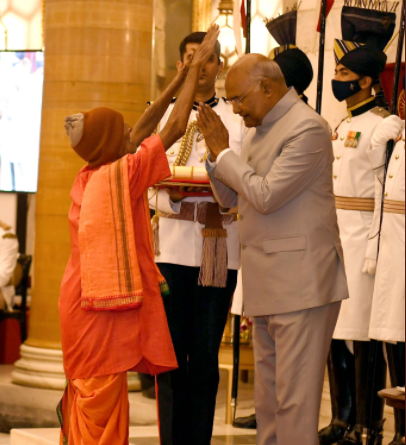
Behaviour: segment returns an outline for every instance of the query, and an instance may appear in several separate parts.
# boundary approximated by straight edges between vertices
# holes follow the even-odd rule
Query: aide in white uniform
[[[14,286],[10,285],[10,281],[17,263],[19,243],[18,245],[17,236],[11,231],[11,227],[1,221],[0,222],[0,309],[4,308],[10,311],[12,310],[15,291]]]
[[[371,145],[368,149],[367,153],[378,180],[378,186],[382,191],[386,148],[386,143],[390,139],[399,137],[392,154],[387,174],[385,188],[385,201],[380,241],[380,245],[369,331],[370,338],[386,342],[405,342],[405,204],[405,138],[404,121],[395,116],[391,116],[380,124],[376,130]],[[381,199],[374,213],[374,220],[378,225],[381,217]]]
[[[331,345],[328,366],[332,412],[332,420],[329,426],[319,431],[319,442],[323,445],[361,445],[364,441],[363,436],[369,435],[368,443],[382,445],[384,401],[378,397],[378,391],[386,386],[386,366],[382,344],[375,345],[370,342],[369,332],[378,245],[378,228],[373,223],[374,211],[380,200],[380,189],[375,187],[375,174],[366,152],[375,129],[389,114],[384,108],[378,107],[372,91],[380,74],[385,68],[387,57],[383,50],[393,34],[396,16],[392,14],[389,28],[382,25],[383,21],[376,20],[376,14],[386,17],[383,13],[366,8],[344,6],[341,17],[343,37],[348,40],[335,40],[334,47],[336,62],[336,73],[332,84],[334,95],[339,102],[346,100],[348,114],[333,134],[333,153],[335,158],[333,166],[333,182],[339,227],[350,299],[343,301]],[[369,362],[373,351],[374,363]]]
[[[201,267],[203,245],[202,230],[205,226],[197,222],[184,221],[167,218],[160,218],[159,224],[160,228],[160,256],[156,257],[156,263],[168,263],[194,267]],[[230,148],[239,155],[246,130],[241,117],[233,114],[232,106],[226,104],[223,100],[215,97],[208,102],[222,119],[230,134]],[[232,270],[238,270],[240,266],[240,247],[238,235],[238,223],[237,221],[225,226],[228,236],[227,240],[228,254],[228,268]],[[194,137],[193,149],[185,166],[204,167],[207,153],[207,148],[204,139],[198,141],[198,132]],[[172,202],[170,197],[165,190],[159,190],[158,195],[158,208],[162,213],[179,214],[181,207],[181,202],[176,203]],[[167,151],[169,165],[174,165],[181,147],[181,139]],[[213,197],[187,197],[182,202],[191,202],[197,205],[202,202],[214,202]],[[156,189],[150,189],[149,194],[150,208],[156,209]],[[171,104],[161,122],[160,129],[164,128],[175,104]],[[196,103],[190,115],[189,123],[196,121],[197,105]]]
[[[377,177],[376,186],[382,193],[384,178],[384,170],[387,146],[388,140],[395,140],[396,144],[390,160],[386,177],[384,202],[378,260],[369,333],[370,338],[385,342],[386,351],[392,386],[405,386],[405,234],[405,121],[395,116],[390,116],[377,127],[372,138],[371,145],[368,149],[367,153]],[[403,443],[402,439],[405,435],[405,420],[404,411],[394,408],[395,428],[395,436],[390,445],[397,445]],[[373,225],[379,229],[381,218],[381,198],[375,207]]]
[[[349,116],[339,125],[333,138],[333,147],[335,159],[333,167],[333,178],[334,192],[337,198],[337,213],[339,229],[344,252],[345,266],[349,290],[350,298],[343,303],[333,338],[346,340],[369,341],[369,328],[374,286],[374,275],[362,273],[364,266],[368,267],[368,260],[376,261],[378,241],[377,230],[372,226],[374,211],[374,199],[379,200],[379,190],[375,190],[375,173],[369,161],[366,151],[369,146],[374,130],[389,114],[386,110],[376,107],[375,98],[371,97],[367,102],[348,109]],[[354,201],[347,202],[339,198],[360,198],[359,205]],[[351,131],[360,137],[354,141],[349,141],[349,135]],[[358,208],[354,210],[340,208],[341,202],[349,207],[353,205]],[[369,210],[361,211],[362,206]]]
[[[212,197],[189,197],[184,199],[177,191],[160,190],[157,195],[155,187],[149,191],[150,208],[157,210],[159,225],[155,222],[154,229],[155,235],[159,229],[159,250],[156,236],[156,261],[171,290],[171,295],[163,297],[165,308],[179,367],[177,370],[157,376],[157,397],[159,401],[160,433],[161,445],[209,445],[211,441],[219,379],[218,353],[232,299],[237,284],[237,272],[240,266],[240,250],[236,212],[219,208]],[[239,155],[245,133],[245,128],[242,118],[233,114],[232,106],[215,96],[215,82],[222,69],[220,43],[203,69],[194,101],[208,103],[221,118],[230,133],[230,147]],[[167,151],[169,165],[181,165],[197,167],[204,167],[208,150],[204,139],[195,126],[198,102],[194,104],[185,138],[187,145],[186,154],[182,152],[182,159],[176,162],[182,145],[181,139]],[[185,38],[180,47],[180,67],[191,57],[204,38],[205,33],[193,33]],[[227,238],[203,238],[203,231],[206,227],[206,233],[227,234]],[[165,126],[173,109],[173,104],[161,120],[160,130]]]

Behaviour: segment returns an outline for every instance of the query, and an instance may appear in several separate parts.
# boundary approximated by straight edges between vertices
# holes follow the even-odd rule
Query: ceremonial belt
[[[374,212],[375,207],[375,200],[372,198],[360,198],[346,197],[336,196],[335,199],[337,209],[349,210],[368,211]]]
[[[196,209],[196,203],[190,202],[181,202],[181,209],[179,214],[173,214],[160,211],[157,212],[157,215],[164,218],[180,220],[184,221],[197,222],[203,225],[207,224],[206,223],[206,219],[208,204],[214,204],[212,203],[204,202],[197,204],[197,212]],[[236,214],[227,214],[225,215],[221,215],[222,225],[229,225],[238,220]]]
[[[389,213],[405,215],[405,203],[404,201],[400,201],[384,199],[384,211],[385,213]]]

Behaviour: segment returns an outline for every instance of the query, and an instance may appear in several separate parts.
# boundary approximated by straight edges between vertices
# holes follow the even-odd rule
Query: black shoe
[[[366,430],[360,425],[356,425],[355,427],[350,430],[347,431],[343,439],[339,441],[337,445],[363,445],[364,443],[362,440],[362,436],[365,432]]]
[[[367,433],[367,429],[363,428],[362,425],[356,425],[352,430],[347,431],[343,439],[339,441],[337,445],[363,445],[366,443],[363,437]],[[383,441],[383,437],[382,433],[383,429],[378,430],[380,431],[372,431],[368,440],[367,445],[382,445]]]
[[[257,429],[256,414],[250,415],[252,416],[238,418],[234,421],[233,426],[237,428],[248,429]]]
[[[337,421],[333,421],[330,425],[323,429],[319,431],[318,438],[319,436],[319,445],[330,445],[335,444],[339,441],[342,440],[348,427],[343,423],[338,423]]]
[[[392,443],[391,441],[389,445],[404,445],[404,441],[403,443],[402,439],[398,439],[400,440],[393,440]]]

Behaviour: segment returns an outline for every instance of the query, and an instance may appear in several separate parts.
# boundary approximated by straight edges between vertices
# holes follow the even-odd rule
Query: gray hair
[[[263,78],[267,78],[276,83],[284,82],[285,80],[279,65],[275,62],[271,60],[264,57],[264,59],[259,61],[253,67],[251,71],[251,75],[259,80]]]

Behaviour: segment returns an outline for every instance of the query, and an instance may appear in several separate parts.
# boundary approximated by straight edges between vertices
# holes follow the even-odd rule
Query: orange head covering
[[[115,161],[119,158],[119,154],[122,146],[124,134],[124,119],[122,114],[109,108],[104,107],[100,107],[83,113],[83,133],[78,143],[72,147],[81,158],[88,162],[91,168],[95,168]]]

